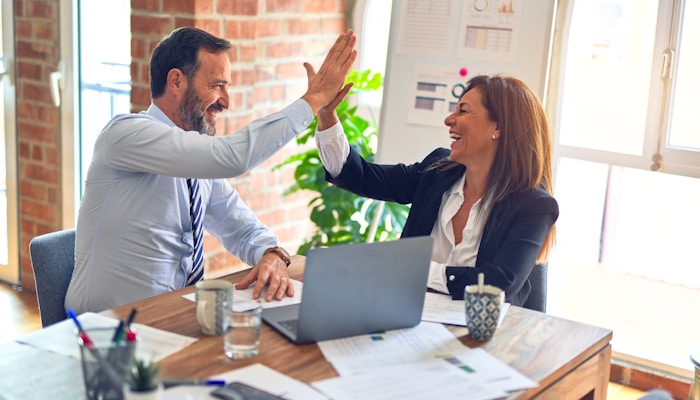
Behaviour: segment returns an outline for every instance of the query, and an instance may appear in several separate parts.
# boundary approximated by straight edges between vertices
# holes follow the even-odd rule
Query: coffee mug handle
[[[212,330],[213,328],[209,323],[208,319],[206,317],[207,305],[211,302],[207,301],[199,301],[197,304],[196,315],[198,323],[203,326],[208,330]]]

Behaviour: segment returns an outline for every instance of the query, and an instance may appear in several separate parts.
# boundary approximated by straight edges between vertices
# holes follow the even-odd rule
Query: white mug
[[[205,335],[222,335],[226,329],[227,305],[229,308],[233,300],[233,284],[225,280],[202,280],[195,284],[195,293],[196,315],[197,321],[200,327],[200,332]]]

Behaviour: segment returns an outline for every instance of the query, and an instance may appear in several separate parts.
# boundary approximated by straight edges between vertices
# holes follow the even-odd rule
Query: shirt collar
[[[176,126],[174,122],[170,120],[168,116],[157,106],[154,104],[152,102],[148,109],[141,112],[146,114],[155,118],[171,127],[175,127]]]

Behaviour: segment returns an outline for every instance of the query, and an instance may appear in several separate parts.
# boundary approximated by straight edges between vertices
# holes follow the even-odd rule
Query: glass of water
[[[261,300],[253,300],[249,301],[236,301],[231,307],[227,307],[227,328],[224,334],[224,348],[226,356],[232,359],[241,359],[253,357],[257,355],[259,351],[259,341],[261,325],[261,318],[262,304]]]

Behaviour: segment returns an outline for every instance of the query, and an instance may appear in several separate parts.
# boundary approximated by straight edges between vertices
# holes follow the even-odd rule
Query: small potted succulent
[[[134,359],[134,364],[132,369],[127,377],[127,384],[124,391],[124,400],[158,400],[162,398],[163,390],[163,384],[157,377],[160,369],[160,365],[156,363],[139,359]]]

